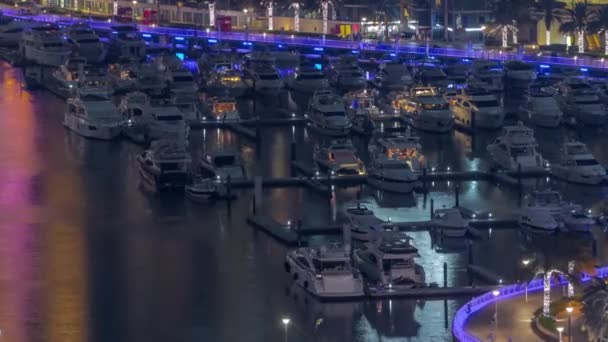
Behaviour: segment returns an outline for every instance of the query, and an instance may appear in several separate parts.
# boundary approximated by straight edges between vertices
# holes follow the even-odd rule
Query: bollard
[[[458,208],[459,206],[459,183],[456,183],[455,188],[454,186],[455,203],[455,207]]]
[[[292,141],[290,147],[290,152],[291,162],[296,161],[296,145],[295,141]]]
[[[448,310],[447,300],[444,299],[444,328],[447,330],[449,327],[448,321],[448,317],[447,308]]]
[[[443,287],[446,288],[447,286],[447,262],[444,262],[443,265]]]
[[[431,199],[430,202],[430,217],[431,221],[433,219],[434,211],[434,199]]]

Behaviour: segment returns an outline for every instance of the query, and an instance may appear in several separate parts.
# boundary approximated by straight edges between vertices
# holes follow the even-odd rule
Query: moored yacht
[[[173,105],[179,109],[183,113],[184,119],[189,123],[199,122],[202,116],[199,106],[200,102],[195,94],[185,92],[172,93],[169,99],[169,103]]]
[[[527,203],[520,212],[519,224],[523,227],[539,231],[552,232],[561,227],[574,231],[581,232],[589,231],[594,222],[586,213],[584,213],[581,206],[576,204],[564,202],[561,196],[557,191],[545,190],[543,191],[535,191],[527,196]]]
[[[408,94],[404,97],[398,97],[394,99],[393,106],[401,110],[405,117],[411,122],[412,126],[418,129],[432,132],[445,133],[452,129],[454,122],[454,118],[449,108],[449,104],[434,87],[417,86],[411,88]]]
[[[60,66],[68,59],[72,51],[69,46],[63,38],[62,33],[57,25],[34,25],[24,30],[20,44],[20,51],[23,57],[27,60],[38,64],[50,66]]]
[[[598,184],[606,180],[606,169],[598,163],[593,154],[589,151],[584,143],[577,141],[566,142],[562,147],[561,152],[560,162],[552,167],[552,172],[558,177],[574,183],[589,184],[593,185]]]
[[[110,100],[102,98],[84,97],[68,98],[67,105],[67,109],[64,115],[64,125],[69,129],[85,137],[107,140],[115,139],[121,133],[124,126],[124,121],[114,105]]]
[[[351,124],[346,115],[344,103],[340,97],[330,91],[318,91],[313,94],[311,101],[310,99],[308,114],[308,119],[311,123],[313,128],[322,134],[338,136],[348,135],[350,132]]]
[[[347,105],[347,110],[351,118],[359,116],[363,116],[367,117],[371,120],[375,120],[394,117],[393,113],[389,113],[389,115],[385,117],[384,112],[380,110],[376,103],[376,98],[375,91],[366,89],[350,92],[344,95],[344,99]]]
[[[66,32],[67,39],[79,56],[81,56],[86,59],[87,63],[92,64],[103,62],[106,56],[106,50],[104,45],[101,41],[99,37],[89,25],[82,23],[78,23],[69,27]]]
[[[527,95],[527,100],[523,109],[528,115],[531,122],[536,125],[541,127],[554,128],[559,126],[562,120],[563,115],[559,105],[552,92],[542,86],[532,84]]]
[[[496,129],[502,126],[505,114],[503,105],[496,95],[480,89],[464,89],[461,94],[455,96],[451,106],[451,109],[454,115],[455,123],[460,126],[471,129],[478,128]]]
[[[176,106],[164,103],[160,104],[156,103],[152,103],[150,107],[150,120],[147,124],[145,132],[147,140],[156,140],[169,139],[186,145],[188,142],[189,133],[190,129],[182,111],[177,108]]]
[[[77,89],[80,83],[84,77],[84,70],[86,66],[86,60],[82,57],[71,57],[63,64],[57,69],[53,71],[53,76],[58,83],[60,87],[68,89]]]
[[[165,75],[168,86],[171,92],[176,93],[182,93],[185,95],[189,95],[193,97],[198,90],[198,85],[195,80],[192,74],[189,70],[184,67],[178,68],[173,68],[165,70]]]
[[[290,74],[287,79],[287,84],[290,89],[301,92],[312,93],[316,91],[325,89],[329,87],[329,81],[325,74],[311,65],[301,65],[295,69],[294,73]]]
[[[447,75],[440,64],[438,64],[436,60],[426,60],[416,65],[415,68],[416,79],[426,85],[443,87],[447,86],[448,82]]]
[[[78,93],[82,96],[87,96],[89,95],[102,98],[110,99],[114,93],[114,90],[111,83],[111,80],[105,69],[89,69],[85,70],[84,75],[79,83],[78,88]]]
[[[182,142],[178,142],[171,140],[160,140],[152,142],[150,148],[142,153],[136,158],[139,166],[139,172],[143,181],[147,182],[157,190],[170,189],[174,188],[183,189],[187,182],[191,162],[191,158]]]
[[[575,118],[578,123],[593,126],[605,125],[608,121],[608,112],[606,108],[601,102],[596,89],[583,79],[577,78],[567,78],[558,85],[559,94],[557,97],[562,106],[564,113]]]
[[[364,165],[360,158],[359,158],[355,148],[350,140],[345,139],[333,140],[327,147],[316,147],[313,154],[313,157],[318,167],[322,170],[333,175],[339,176],[358,175],[362,176],[366,175],[366,170]]]
[[[506,170],[511,171],[518,171],[519,166],[524,171],[534,171],[543,170],[547,164],[540,154],[536,150],[538,145],[534,136],[534,131],[520,122],[515,126],[507,126],[503,127],[502,134],[496,138],[494,142],[487,146],[487,150],[493,163]]]
[[[462,212],[459,208],[445,208],[434,210],[431,221],[431,225],[445,237],[454,238],[464,237],[468,231],[469,227],[469,220],[463,217]]]
[[[507,78],[513,82],[523,82],[528,83],[535,80],[537,77],[537,72],[535,66],[531,64],[520,61],[515,60],[513,61],[508,61],[504,63],[504,67]]]
[[[207,202],[225,196],[227,191],[224,185],[216,180],[208,178],[195,177],[191,183],[185,185],[185,189],[184,190],[186,197],[195,202]]]
[[[284,81],[282,80],[276,67],[272,64],[255,64],[251,66],[243,69],[245,83],[253,92],[263,94],[274,95],[283,89],[285,85]]]
[[[231,181],[247,180],[247,173],[239,155],[235,151],[227,150],[220,150],[212,152],[203,153],[200,160],[200,167],[201,175],[206,178],[214,178],[217,180],[226,181],[229,177]]]
[[[364,76],[363,70],[355,64],[339,64],[333,68],[330,74],[330,83],[334,86],[342,90],[359,89],[365,87],[367,81]]]
[[[16,46],[20,43],[24,30],[32,24],[32,22],[26,20],[18,19],[6,16],[0,15],[0,46]]]
[[[485,89],[489,91],[502,91],[504,88],[503,82],[504,74],[503,66],[500,62],[489,60],[480,59],[476,59],[472,61],[471,75],[474,79],[479,81],[485,83]]]
[[[345,212],[348,222],[346,223],[347,227],[350,231],[353,240],[364,241],[376,240],[385,230],[396,230],[395,226],[393,224],[384,221],[375,216],[373,211],[369,209],[364,205],[358,202],[356,206],[347,208]]]
[[[286,256],[285,268],[297,284],[312,294],[320,298],[359,298],[363,296],[363,282],[357,271],[353,269],[349,253],[349,247],[333,246],[323,246],[319,248],[299,248],[288,252]]]
[[[227,69],[223,70],[215,71],[210,72],[208,77],[206,79],[205,85],[208,92],[222,96],[229,96],[240,97],[246,92],[247,88],[242,76],[243,76],[241,71],[234,69]]]
[[[373,83],[377,88],[388,90],[397,90],[401,89],[412,84],[413,80],[412,76],[405,64],[398,61],[389,61],[380,65],[376,71]]]
[[[139,84],[138,77],[140,65],[137,63],[122,63],[120,64],[113,64],[109,65],[108,70],[108,76],[111,82],[112,86],[116,92],[125,92],[137,90],[139,88]]]
[[[112,57],[138,61],[145,57],[146,49],[146,44],[136,26],[132,25],[116,25],[110,27],[111,32],[110,35],[110,40],[108,54],[112,55]]]
[[[220,121],[225,122],[235,122],[240,120],[240,116],[239,111],[236,104],[236,99],[229,97],[215,97],[205,101],[209,104],[207,112],[208,119]]]

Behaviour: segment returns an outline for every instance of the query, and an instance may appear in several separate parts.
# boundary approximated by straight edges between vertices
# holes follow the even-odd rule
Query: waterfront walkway
[[[528,294],[528,300],[526,303],[525,295],[515,297],[499,301],[497,306],[498,312],[498,327],[496,337],[493,341],[511,341],[516,342],[541,341],[545,340],[554,341],[558,339],[544,339],[535,333],[532,323],[532,318],[535,311],[539,310],[542,306],[542,291],[537,291]],[[495,310],[495,305],[488,305],[470,317],[465,326],[466,331],[477,338],[482,341],[490,341],[494,331],[494,323],[493,318]],[[586,334],[580,331],[579,322],[575,317],[573,320],[573,341],[587,341]],[[567,336],[568,336],[567,329],[568,324],[567,319],[559,319],[556,325],[561,326],[565,328],[563,341],[568,341]],[[552,301],[562,298],[562,287],[554,287],[552,290]]]

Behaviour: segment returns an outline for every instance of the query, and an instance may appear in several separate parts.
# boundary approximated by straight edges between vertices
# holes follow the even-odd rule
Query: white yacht
[[[310,99],[308,114],[308,119],[311,123],[313,128],[322,134],[337,136],[342,136],[350,134],[351,124],[345,113],[345,107],[341,98],[330,91],[318,91],[313,94],[311,101]]]
[[[127,92],[137,90],[139,86],[138,76],[140,67],[139,63],[123,63],[119,64],[113,64],[109,65],[108,70],[108,76],[111,82],[112,86],[116,92]]]
[[[409,93],[405,96],[399,96],[393,100],[393,105],[397,110],[401,110],[405,117],[411,121],[412,126],[418,129],[432,132],[443,133],[449,132],[452,128],[454,123],[454,118],[449,108],[449,104],[435,87],[417,86],[411,88]]]
[[[547,164],[543,158],[536,150],[538,145],[534,136],[534,131],[520,122],[515,126],[504,126],[501,135],[496,138],[494,142],[487,146],[487,150],[493,163],[504,169],[511,171],[518,171],[519,165],[521,165],[521,171],[536,171],[544,169]]]
[[[320,298],[359,298],[364,295],[363,288],[363,282],[357,271],[353,269],[350,257],[350,248],[337,246],[325,246],[318,248],[301,248],[289,251],[286,256],[285,269],[298,285],[302,287],[307,291]]]
[[[64,115],[64,125],[69,129],[85,137],[108,140],[113,139],[120,135],[124,126],[124,121],[111,100],[101,98],[83,97],[79,98],[77,97],[68,99],[67,104],[67,109]]]
[[[479,89],[471,89],[463,90],[460,95],[456,95],[452,103],[451,108],[456,124],[465,128],[471,129],[478,128],[496,129],[502,126],[504,121],[505,113],[503,105],[499,98],[495,94]]]
[[[508,79],[514,82],[531,82],[537,79],[537,73],[535,65],[527,63],[520,61],[515,60],[513,61],[508,61],[504,63],[504,67],[506,75]]]
[[[319,90],[327,89],[329,86],[329,81],[325,74],[320,70],[308,65],[304,65],[296,68],[293,74],[288,75],[287,82],[288,87],[296,91],[308,93],[312,93]]]
[[[146,51],[146,44],[136,26],[132,25],[116,25],[110,27],[110,37],[108,54],[109,52],[113,57],[137,61],[141,60],[145,57]]]
[[[32,22],[25,20],[0,15],[0,46],[16,46],[20,43],[23,33],[28,27],[32,25]]]
[[[170,140],[160,140],[152,142],[150,148],[142,153],[136,158],[139,166],[139,172],[142,180],[148,183],[156,189],[159,190],[175,188],[183,189],[187,182],[191,162],[191,158],[186,149],[183,143]]]
[[[106,56],[106,49],[99,37],[89,25],[80,22],[79,24],[75,24],[69,27],[66,32],[67,40],[73,47],[79,56],[83,57],[90,64],[100,63],[104,61]]]
[[[216,180],[208,178],[195,177],[191,183],[185,185],[185,189],[184,189],[186,197],[195,202],[202,202],[204,203],[221,197],[226,196],[226,189],[224,185]]]
[[[355,117],[362,116],[367,117],[372,120],[378,120],[388,118],[394,118],[393,113],[387,113],[390,115],[385,115],[376,104],[376,98],[375,91],[366,89],[350,92],[344,95],[344,99],[347,105],[347,110],[351,119]]]
[[[500,62],[496,61],[480,59],[476,59],[472,61],[471,75],[475,80],[485,83],[485,90],[499,92],[503,91],[504,87],[503,81],[504,77],[504,70],[502,65]]]
[[[330,84],[342,90],[359,89],[364,88],[367,82],[365,78],[363,70],[355,64],[343,64],[339,63],[339,64],[335,66],[330,74]]]
[[[552,172],[558,177],[573,183],[587,184],[596,185],[606,180],[606,169],[598,163],[593,154],[589,151],[584,143],[577,141],[565,142],[561,150],[561,159],[559,163],[552,166]]]
[[[212,71],[206,79],[206,89],[211,93],[223,96],[229,96],[240,97],[246,92],[247,86],[244,81],[242,72],[235,69],[224,69],[226,70]]]
[[[523,109],[525,113],[527,113],[529,118],[532,123],[540,127],[555,128],[559,126],[562,120],[563,114],[557,101],[554,96],[552,91],[550,91],[544,87],[540,86],[531,85],[525,106]]]
[[[277,69],[273,65],[267,64],[269,65],[256,65],[250,68],[243,69],[245,83],[253,92],[262,94],[275,95],[285,87],[285,83],[281,78]]]
[[[608,121],[608,111],[600,99],[597,93],[597,89],[584,80],[579,78],[567,78],[558,85],[559,94],[557,98],[562,106],[564,113],[572,117],[576,118],[577,122],[584,125],[596,126],[605,125]]]
[[[382,135],[376,138],[369,146],[370,164],[368,167],[368,183],[373,186],[384,191],[402,193],[411,193],[415,188],[419,186],[419,173],[421,160],[419,138],[411,135],[409,129],[405,135]]]
[[[58,83],[60,87],[75,90],[79,87],[79,83],[84,79],[84,71],[87,63],[85,58],[81,57],[71,57],[63,64],[57,69],[53,71],[52,75]]]
[[[353,255],[353,260],[355,265],[361,272],[365,278],[372,283],[387,289],[410,288],[425,287],[425,275],[423,267],[415,262],[415,258],[420,257],[417,248],[411,245],[411,237],[401,232],[384,232],[377,240],[368,242],[362,247],[354,250]]]
[[[166,91],[167,88],[167,84],[162,72],[158,68],[157,64],[141,64],[138,71],[137,76],[137,81],[139,90],[143,91],[150,94],[160,94]]]
[[[364,165],[351,141],[346,139],[340,139],[338,140],[334,140],[326,147],[316,147],[313,153],[313,157],[318,167],[322,170],[333,175],[340,176],[356,175],[365,176],[366,174],[366,170]]]
[[[581,206],[576,204],[563,202],[561,195],[558,192],[549,190],[544,191],[535,191],[528,196],[527,203],[520,213],[520,217],[519,222],[521,226],[535,230],[552,232],[559,228],[563,228],[574,231],[581,232],[589,231],[594,222],[588,215],[584,213]]]
[[[23,57],[27,60],[41,65],[54,66],[59,66],[65,63],[71,54],[71,49],[64,39],[62,33],[57,25],[35,25],[24,30],[20,44],[20,51]]]
[[[179,92],[175,93],[173,92],[169,98],[169,104],[173,105],[179,109],[183,114],[185,120],[189,123],[199,122],[202,117],[202,113],[199,106],[200,102],[195,94],[184,92]]]
[[[448,82],[447,75],[441,66],[434,60],[430,61],[425,61],[415,66],[415,70],[416,78],[423,84],[434,86],[447,86]]]
[[[218,180],[225,181],[230,177],[231,181],[247,180],[247,174],[244,166],[237,152],[228,150],[221,150],[203,154],[200,161],[200,167],[201,175],[206,178],[214,178]]]
[[[377,88],[388,90],[395,90],[404,89],[404,87],[409,86],[413,83],[413,78],[406,65],[398,61],[389,61],[391,62],[382,63],[376,71],[373,83]]]
[[[149,121],[146,130],[147,140],[168,139],[180,142],[187,145],[190,130],[189,125],[184,117],[183,112],[173,105],[152,103],[150,109]]]
[[[149,96],[142,92],[136,91],[127,93],[122,99],[118,107],[118,110],[122,115],[127,127],[131,127],[143,130],[148,126],[153,119],[150,100]]]
[[[109,99],[114,95],[114,91],[111,80],[105,69],[86,69],[84,74],[79,83],[78,89],[78,93],[82,96],[92,96]]]
[[[208,117],[207,119],[215,120],[223,122],[238,122],[240,119],[240,114],[235,99],[230,97],[215,97],[205,101],[209,104],[207,112]]]
[[[454,238],[464,237],[468,231],[469,227],[469,220],[463,217],[462,212],[459,208],[444,208],[434,210],[431,221],[431,225],[441,234],[445,237]]]
[[[360,203],[359,203],[354,207],[350,207],[346,209],[345,213],[349,222],[346,224],[350,230],[352,239],[365,242],[378,239],[384,231],[393,231],[397,229],[393,224],[384,221],[375,216],[373,211],[368,209],[368,208]]]
[[[174,69],[167,69],[165,75],[167,82],[169,88],[171,92],[176,93],[181,93],[194,97],[196,92],[198,91],[198,85],[195,80],[193,74],[189,70],[184,67]]]

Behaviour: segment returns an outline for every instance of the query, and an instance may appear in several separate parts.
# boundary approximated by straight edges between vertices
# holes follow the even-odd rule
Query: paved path
[[[534,312],[542,306],[542,291],[528,294],[528,302],[525,301],[525,296],[521,296],[498,302],[498,332],[496,341],[530,342],[535,341],[544,341],[532,330],[531,320]],[[489,305],[470,318],[465,325],[467,331],[483,341],[489,341],[495,328],[492,320],[495,309],[495,305]],[[582,333],[578,327],[578,321],[574,318],[573,325],[573,341],[586,341],[586,334]],[[562,289],[560,287],[552,289],[552,301],[562,297]],[[558,326],[562,326],[567,329],[567,320],[558,321]],[[568,341],[566,330],[563,341]]]

